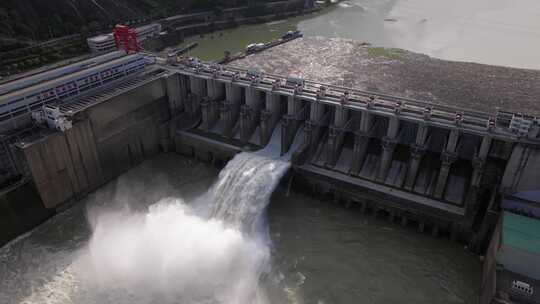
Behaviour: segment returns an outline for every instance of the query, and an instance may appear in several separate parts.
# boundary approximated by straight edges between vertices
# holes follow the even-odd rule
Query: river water
[[[480,274],[480,263],[477,258],[465,252],[461,246],[446,239],[436,238],[350,209],[295,192],[287,196],[285,186],[278,187],[270,199],[271,190],[288,165],[282,161],[243,154],[238,156],[220,173],[211,166],[174,154],[163,154],[142,164],[106,185],[70,209],[56,216],[31,232],[0,249],[0,303],[89,303],[119,304],[220,303],[427,303],[477,303]],[[269,210],[264,211],[269,198]]]
[[[540,2],[533,0],[477,0],[473,1],[461,0],[347,0],[320,13],[294,18],[284,21],[258,25],[245,26],[200,37],[192,37],[189,41],[200,41],[201,46],[191,53],[204,59],[216,59],[222,57],[225,50],[236,52],[241,51],[249,43],[270,41],[277,38],[288,30],[299,29],[307,36],[318,36],[351,39],[379,46],[400,48],[428,55],[442,59],[473,62],[522,68],[540,69],[540,62],[537,57],[540,48]]]

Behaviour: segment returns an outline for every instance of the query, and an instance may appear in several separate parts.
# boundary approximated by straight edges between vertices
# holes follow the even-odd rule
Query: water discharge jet
[[[152,303],[157,300],[162,303],[270,303],[260,281],[262,276],[270,273],[270,253],[267,228],[264,224],[263,215],[273,191],[290,166],[288,159],[290,155],[277,157],[272,142],[267,148],[257,153],[241,153],[235,156],[221,172],[218,179],[208,192],[189,204],[174,198],[164,199],[150,207],[147,213],[118,212],[102,214],[93,221],[93,234],[89,244],[89,280],[96,282],[108,293],[119,289],[126,290],[133,295],[133,303]]]

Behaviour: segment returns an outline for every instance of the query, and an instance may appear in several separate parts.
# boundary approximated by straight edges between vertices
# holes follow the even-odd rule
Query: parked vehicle
[[[246,47],[246,51],[247,53],[251,53],[263,50],[265,46],[265,44],[263,43],[253,43],[255,44],[250,44]]]

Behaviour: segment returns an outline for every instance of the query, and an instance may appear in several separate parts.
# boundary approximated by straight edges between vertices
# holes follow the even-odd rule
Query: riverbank
[[[161,50],[168,46],[177,47],[184,39],[248,25],[259,24],[316,13],[320,11],[325,6],[315,5],[311,7],[305,7],[303,1],[294,0],[292,1],[275,1],[252,6],[216,7],[211,11],[194,12],[162,18],[148,18],[126,21],[125,24],[135,27],[154,22],[162,24],[164,31],[158,38],[146,40],[141,46],[146,50]],[[13,75],[49,65],[57,64],[61,60],[71,59],[76,56],[82,56],[89,55],[86,38],[94,35],[112,32],[115,23],[109,23],[107,26],[103,25],[90,32],[86,28],[83,33],[60,37],[46,41],[24,48],[16,48],[5,51],[0,51],[0,77],[13,77]],[[222,51],[219,57],[224,57]]]
[[[517,0],[520,5],[482,0],[473,5],[464,0],[459,0],[459,5],[450,4],[443,1],[415,0],[380,1],[374,0],[345,0],[320,13],[280,21],[283,27],[279,29],[283,33],[289,30],[299,30],[307,37],[317,37],[349,39],[360,42],[367,42],[374,46],[405,49],[420,54],[426,54],[434,58],[453,61],[471,62],[510,67],[540,69],[539,61],[535,59],[540,49],[537,37],[539,33],[536,17],[540,9],[540,4],[531,0]],[[233,54],[245,48],[247,44],[272,40],[277,37],[268,38],[276,28],[269,26],[260,26],[250,30],[251,26],[244,26],[223,32],[226,40],[215,39],[219,35],[205,35],[199,48],[192,55],[205,60],[215,60],[222,57],[224,51],[229,50]]]
[[[247,68],[258,67],[268,73],[284,75],[297,75],[314,81],[394,95],[477,110],[496,114],[497,109],[516,112],[524,112],[530,115],[540,115],[540,105],[537,101],[540,94],[540,71],[502,67],[463,62],[455,62],[442,60],[404,50],[373,47],[368,44],[340,38],[304,37],[231,63],[231,65]]]
[[[296,31],[299,22],[322,15],[331,11],[337,7],[334,4],[328,7],[305,11],[302,13],[296,12],[292,12],[286,15],[271,15],[260,17],[254,17],[250,19],[245,19],[240,23],[234,23],[203,26],[199,25],[198,31],[191,31],[189,35],[182,36],[183,41],[166,48],[160,53],[163,55],[167,54],[171,49],[183,48],[194,43],[198,44],[197,48],[191,50],[185,55],[196,57],[206,61],[217,61],[225,57],[225,53],[232,55],[245,51],[247,45],[255,43],[266,43],[271,41],[275,41],[280,38],[289,31]]]

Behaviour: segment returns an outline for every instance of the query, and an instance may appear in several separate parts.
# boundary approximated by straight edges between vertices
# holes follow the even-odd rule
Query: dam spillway
[[[362,209],[385,212],[391,221],[400,220],[403,226],[415,221],[420,230],[429,229],[435,235],[443,231],[453,238],[477,239],[475,246],[485,246],[484,239],[493,224],[494,218],[490,218],[500,194],[535,188],[534,182],[524,176],[534,176],[533,171],[519,169],[515,163],[536,165],[536,148],[539,141],[535,117],[522,118],[532,123],[527,131],[512,131],[513,126],[520,116],[509,112],[499,112],[492,114],[334,86],[229,67],[222,67],[189,62],[171,69],[178,73],[178,81],[183,89],[178,98],[187,113],[200,113],[200,126],[190,130],[178,130],[175,139],[177,151],[209,161],[223,160],[242,149],[264,146],[273,128],[279,124],[281,129],[281,153],[287,153],[300,125],[304,141],[293,153],[293,170],[315,193],[330,194],[337,200],[359,203]]]
[[[538,155],[539,129],[536,117],[501,111],[488,113],[314,82],[296,77],[268,74],[255,69],[246,69],[210,64],[193,60],[175,64],[151,64],[118,84],[108,84],[62,102],[58,108],[59,115],[72,121],[74,127],[64,132],[29,131],[30,135],[14,137],[14,148],[7,155],[7,163],[28,181],[32,181],[46,208],[50,209],[83,196],[145,159],[163,151],[174,151],[222,166],[239,152],[259,150],[269,143],[291,158],[294,183],[314,193],[331,196],[333,200],[358,205],[363,210],[386,215],[391,222],[399,221],[404,226],[414,222],[421,231],[428,230],[435,235],[442,233],[464,241],[481,251],[496,221],[497,203],[503,194],[534,189]],[[28,119],[26,114],[16,118],[17,123]],[[7,130],[14,118],[1,124]],[[273,132],[279,135],[271,140]]]

